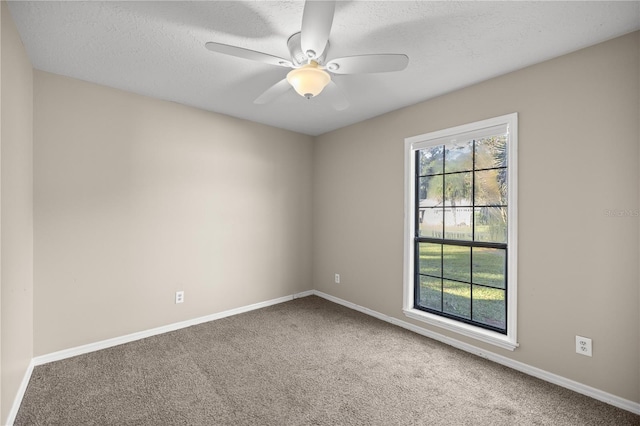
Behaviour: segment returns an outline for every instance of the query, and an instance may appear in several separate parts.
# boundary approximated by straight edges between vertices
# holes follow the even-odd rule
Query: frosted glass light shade
[[[313,61],[312,62],[297,69],[290,71],[287,75],[287,81],[291,84],[298,94],[307,98],[311,98],[318,95],[326,86],[330,82],[330,77],[328,73],[318,68],[318,64]]]

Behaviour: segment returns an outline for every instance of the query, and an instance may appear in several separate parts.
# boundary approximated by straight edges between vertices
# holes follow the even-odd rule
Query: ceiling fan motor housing
[[[290,36],[287,42],[288,47],[292,61],[295,67],[299,67],[308,63],[310,59],[314,60],[316,62],[320,65],[324,65],[327,52],[329,48],[329,44],[328,40],[327,43],[322,54],[317,58],[309,58],[307,54],[302,51],[301,44],[301,32],[297,32]]]

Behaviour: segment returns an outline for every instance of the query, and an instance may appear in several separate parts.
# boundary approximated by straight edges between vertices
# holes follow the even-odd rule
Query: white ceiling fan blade
[[[325,50],[329,37],[335,11],[335,1],[323,1],[307,0],[304,7],[301,31],[301,44],[302,52],[311,59],[319,58]]]
[[[328,100],[331,104],[333,108],[339,111],[345,110],[349,106],[349,102],[346,97],[344,93],[340,87],[336,85],[333,81],[330,81],[323,91]]]
[[[286,78],[285,78],[272,86],[263,93],[257,98],[254,101],[255,104],[265,104],[270,102],[281,96],[292,88]]]
[[[268,54],[234,46],[232,46],[214,42],[206,42],[205,47],[209,50],[215,52],[237,57],[256,61],[278,66],[289,67],[293,66],[289,60]]]
[[[401,54],[373,54],[371,55],[366,55],[352,56],[333,59],[327,63],[325,68],[329,71],[335,74],[379,73],[386,72],[401,71],[407,67],[409,60],[408,56]]]

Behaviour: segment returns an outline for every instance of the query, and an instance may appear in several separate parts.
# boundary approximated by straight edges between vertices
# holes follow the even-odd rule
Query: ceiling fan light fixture
[[[287,75],[287,80],[296,91],[300,95],[309,99],[321,93],[322,91],[330,81],[330,77],[328,73],[318,67],[317,62],[311,61],[310,63],[291,71]]]

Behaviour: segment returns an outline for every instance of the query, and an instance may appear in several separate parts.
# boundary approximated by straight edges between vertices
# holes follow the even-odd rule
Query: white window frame
[[[506,349],[513,350],[518,347],[517,336],[517,189],[518,113],[513,113],[467,124],[411,137],[405,139],[404,190],[404,273],[403,312],[407,317]],[[447,139],[455,140],[457,135],[480,132],[484,129],[507,125],[508,163],[507,175],[508,183],[508,210],[507,239],[508,254],[507,265],[507,335],[503,334],[420,310],[414,308],[415,293],[414,276],[415,196],[415,151],[428,147]]]

